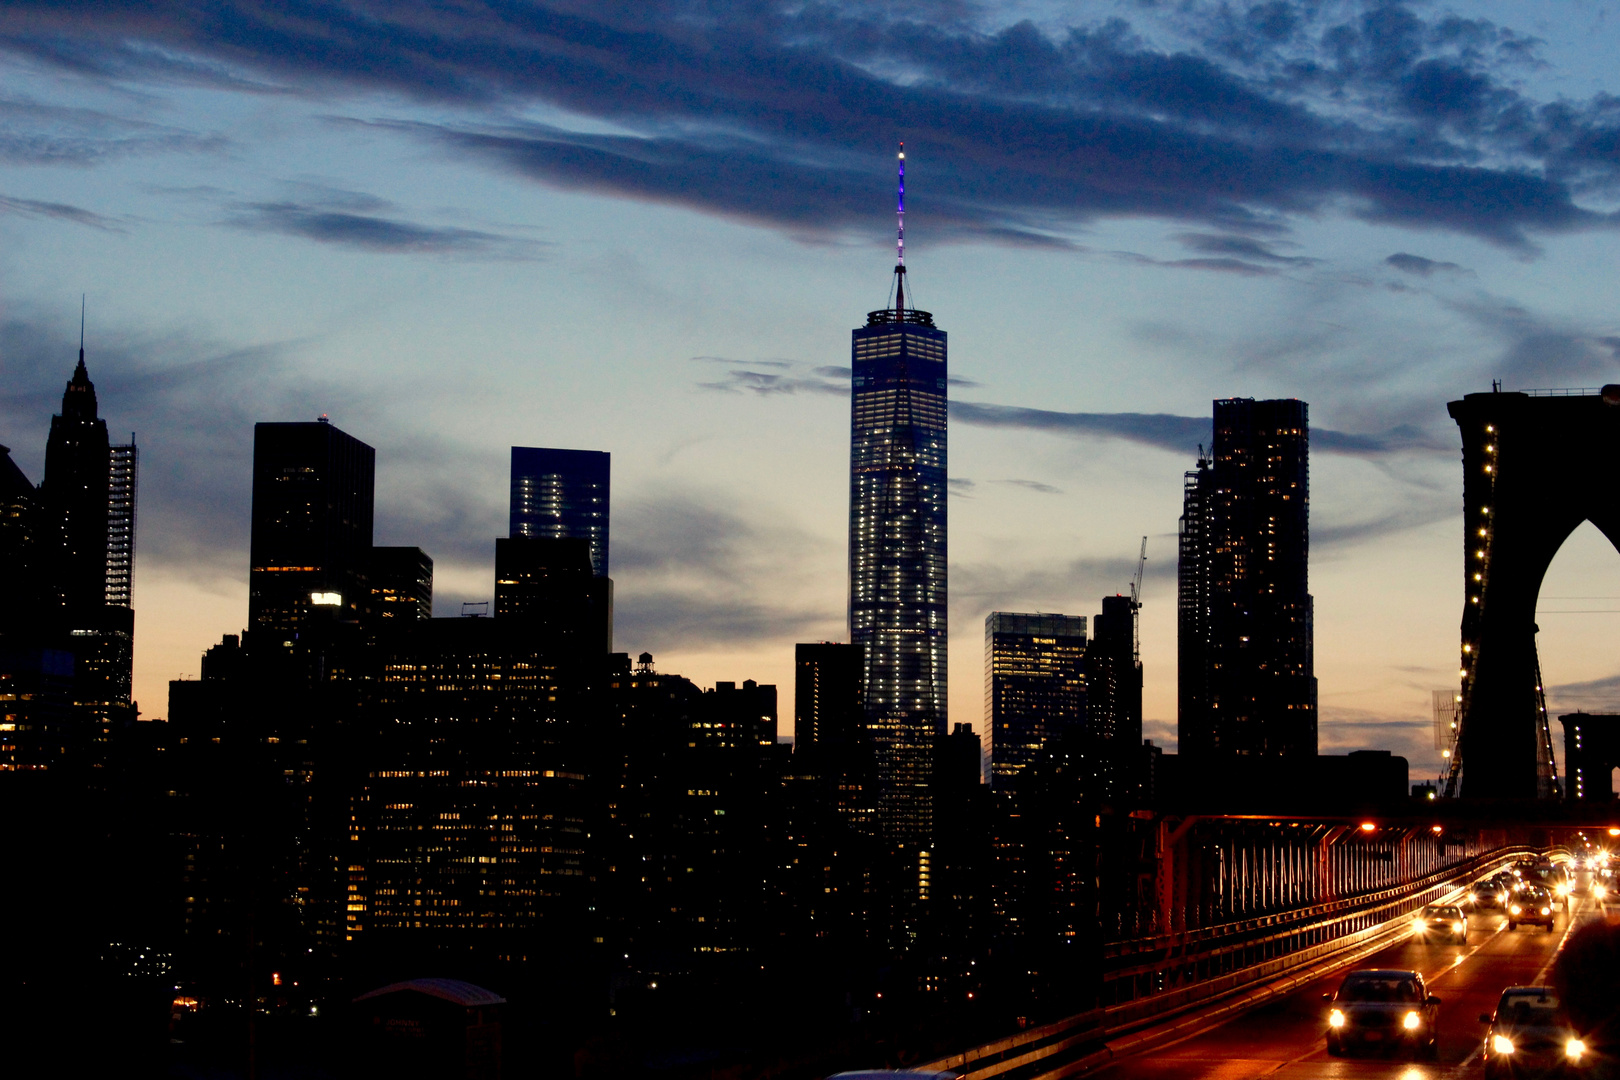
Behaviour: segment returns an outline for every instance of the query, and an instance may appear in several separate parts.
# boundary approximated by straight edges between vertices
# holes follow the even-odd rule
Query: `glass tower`
[[[1086,680],[1087,620],[1085,616],[992,612],[986,618],[986,730],[989,736],[990,782],[994,789],[1009,790],[1025,771],[1040,763],[1050,744],[1085,730],[1087,719],[1087,691]]]
[[[582,539],[589,541],[592,572],[597,577],[609,576],[609,540],[611,455],[606,452],[526,447],[511,447],[510,538]]]
[[[876,753],[880,830],[887,841],[926,847],[933,828],[929,793],[934,743],[947,729],[947,337],[928,312],[905,307],[904,262],[897,265],[895,307],[869,313],[866,325],[852,331],[852,401],[848,618],[850,642],[865,648],[865,722]]]

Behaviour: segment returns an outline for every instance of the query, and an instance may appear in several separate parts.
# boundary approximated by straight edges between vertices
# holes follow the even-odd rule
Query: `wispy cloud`
[[[74,205],[55,202],[26,199],[0,195],[0,213],[12,213],[27,216],[60,220],[111,232],[124,232],[122,225],[114,219]]]
[[[530,260],[542,257],[546,245],[535,240],[458,227],[427,225],[382,212],[391,208],[379,199],[365,202],[363,213],[343,203],[282,201],[233,203],[230,207],[226,223],[242,230],[288,235],[373,253],[431,255],[484,260]]]
[[[1386,257],[1385,263],[1396,269],[1408,274],[1427,278],[1438,274],[1467,275],[1473,273],[1455,262],[1439,261],[1404,252],[1398,252]]]

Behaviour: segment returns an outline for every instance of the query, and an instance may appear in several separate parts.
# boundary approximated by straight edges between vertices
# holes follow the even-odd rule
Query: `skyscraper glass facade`
[[[593,575],[601,577],[609,576],[609,542],[611,455],[606,452],[526,447],[512,447],[509,537],[589,540]]]
[[[989,741],[989,778],[993,789],[1009,789],[1022,773],[1038,762],[1049,741],[1084,729],[1087,717],[1087,694],[1084,664],[1087,642],[1087,620],[1085,616],[991,612],[985,622],[986,656],[985,728]]]
[[[877,754],[880,824],[885,838],[901,843],[925,843],[932,827],[928,794],[934,740],[946,731],[947,711],[947,336],[927,312],[900,308],[870,312],[867,325],[852,331],[852,403],[848,614],[850,641],[865,648],[865,721]]]

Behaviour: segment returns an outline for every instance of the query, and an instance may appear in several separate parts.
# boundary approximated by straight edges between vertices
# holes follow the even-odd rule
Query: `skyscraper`
[[[1005,791],[1014,785],[1021,774],[1037,763],[1050,742],[1084,730],[1087,716],[1087,692],[1084,664],[1087,642],[1087,621],[1085,616],[991,612],[985,622],[986,661],[985,724],[989,742],[990,780],[993,789]]]
[[[582,538],[513,537],[496,539],[495,619],[521,626],[554,651],[586,654],[611,652],[611,581],[592,574],[590,542]]]
[[[1188,758],[1235,755],[1314,756],[1317,750],[1317,696],[1313,665],[1313,611],[1308,586],[1308,408],[1299,400],[1221,399],[1214,402],[1214,443],[1210,458],[1189,474],[1184,492],[1179,613],[1180,749]]]
[[[334,610],[350,619],[357,616],[370,598],[365,576],[372,550],[375,450],[322,418],[314,422],[260,423],[255,425],[250,571],[249,627],[268,645],[291,644],[316,608]]]
[[[611,455],[605,452],[512,446],[509,536],[556,539],[581,539],[589,541],[592,572],[598,577],[609,576]]]
[[[432,618],[433,560],[420,547],[408,546],[372,547],[367,573],[369,596],[368,615],[374,623],[383,620],[424,620]]]
[[[1094,750],[1094,772],[1102,794],[1112,800],[1130,800],[1138,795],[1144,758],[1142,750],[1142,665],[1136,652],[1135,613],[1133,601],[1130,596],[1103,596],[1101,610],[1093,625],[1094,634],[1085,656],[1087,696],[1087,728]]]
[[[43,547],[49,565],[52,588],[63,607],[74,613],[91,612],[106,605],[110,471],[110,448],[106,422],[100,418],[94,385],[89,379],[81,345],[79,361],[65,389],[61,413],[53,416],[47,445],[44,480],[41,491],[47,522]]]
[[[899,241],[893,306],[868,313],[866,325],[852,331],[852,399],[848,618],[850,641],[865,649],[865,719],[877,756],[880,822],[885,839],[904,844],[926,844],[931,830],[929,796],[932,750],[947,721],[946,434],[947,338],[928,312],[906,306],[903,237],[904,152],[900,157]]]

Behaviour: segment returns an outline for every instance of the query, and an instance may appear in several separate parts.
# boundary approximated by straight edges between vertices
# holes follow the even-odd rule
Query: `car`
[[[1414,918],[1414,936],[1428,942],[1448,941],[1459,944],[1467,944],[1467,915],[1459,906],[1431,904],[1424,907]]]
[[[1555,900],[1546,888],[1532,884],[1522,884],[1510,897],[1507,909],[1507,923],[1509,931],[1515,929],[1521,923],[1543,924],[1549,932],[1554,930],[1554,917]]]
[[[1477,882],[1470,892],[1470,901],[1477,909],[1500,909],[1505,908],[1510,885],[1514,880],[1511,875],[1495,875]]]
[[[1562,1076],[1577,1071],[1588,1062],[1590,1056],[1585,1045],[1566,1019],[1554,989],[1543,986],[1513,986],[1503,990],[1494,1014],[1480,1014],[1480,1022],[1488,1026],[1482,1054],[1486,1080],[1503,1080],[1542,1076]]]
[[[1329,1054],[1340,1057],[1353,1049],[1377,1049],[1435,1058],[1438,1050],[1438,1018],[1441,999],[1427,994],[1422,975],[1414,971],[1379,969],[1363,969],[1347,974],[1336,993],[1324,995],[1331,1003],[1326,1039]]]

